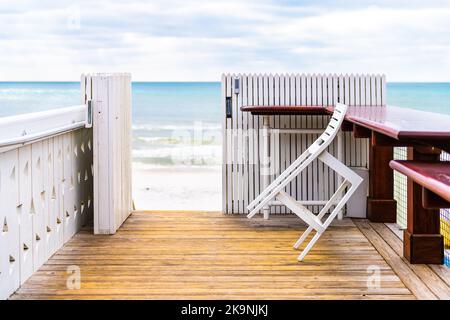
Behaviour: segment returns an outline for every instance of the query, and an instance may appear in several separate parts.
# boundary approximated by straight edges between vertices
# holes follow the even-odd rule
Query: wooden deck
[[[382,224],[373,224],[363,220],[350,220],[336,221],[323,236],[302,263],[297,262],[298,251],[292,250],[292,245],[305,227],[294,216],[273,216],[270,221],[249,220],[242,216],[233,216],[210,212],[134,212],[114,236],[93,236],[91,230],[86,229],[80,232],[59,251],[13,295],[10,299],[416,299],[448,299],[450,295],[450,278],[448,268],[442,266],[410,265],[401,255],[401,241],[391,229]],[[67,268],[74,265],[79,266],[81,273],[81,288],[77,290],[67,290]],[[380,270],[380,288],[368,287],[373,277],[373,270]]]

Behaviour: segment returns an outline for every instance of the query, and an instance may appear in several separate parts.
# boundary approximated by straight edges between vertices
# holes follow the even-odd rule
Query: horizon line
[[[221,80],[195,80],[191,81],[181,80],[160,81],[150,80],[138,80],[130,82],[134,83],[221,83]],[[76,81],[72,80],[16,80],[10,81],[0,80],[0,83],[80,83],[80,80]],[[429,81],[425,80],[421,81],[413,81],[397,80],[395,81],[385,81],[388,83],[414,83],[418,84],[429,83],[450,83],[450,80],[444,81]]]

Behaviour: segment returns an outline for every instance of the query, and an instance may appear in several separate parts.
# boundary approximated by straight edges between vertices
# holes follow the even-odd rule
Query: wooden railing
[[[92,218],[93,206],[93,179],[92,172],[93,150],[92,129],[88,129],[88,105],[82,105],[73,107],[63,108],[42,112],[2,118],[0,120],[0,298],[5,299],[18,288],[67,241],[84,225]]]

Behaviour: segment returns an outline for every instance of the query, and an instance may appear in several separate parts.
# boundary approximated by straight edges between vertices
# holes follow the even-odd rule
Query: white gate
[[[81,79],[82,91],[86,101],[92,100],[93,112],[93,147],[94,203],[94,234],[114,234],[132,211],[132,201],[131,168],[132,164],[131,153],[131,74],[94,74],[92,75],[83,75]]]
[[[247,206],[263,189],[263,179],[260,173],[260,162],[262,149],[262,118],[240,110],[241,106],[283,105],[288,106],[333,106],[337,101],[352,106],[374,106],[385,105],[386,93],[385,75],[263,75],[259,74],[247,75],[222,75],[222,101],[224,137],[223,144],[223,213],[248,213]],[[298,199],[317,201],[327,199],[333,194],[337,186],[337,180],[335,174],[321,163],[316,161],[287,187],[287,192]],[[274,137],[270,144],[271,162],[276,169],[269,179],[269,183],[293,161],[317,138],[318,134],[292,134],[285,131]],[[329,116],[294,116],[284,115],[282,116],[270,116],[270,124],[271,128],[294,129],[323,129],[328,122]],[[343,160],[348,166],[368,168],[368,139],[353,139],[350,132],[344,132],[343,150]],[[271,206],[271,213],[286,213],[290,212],[283,206]],[[329,148],[330,153],[337,154],[337,140]],[[233,88],[234,79],[239,79],[239,88]],[[314,211],[318,208],[309,208]]]

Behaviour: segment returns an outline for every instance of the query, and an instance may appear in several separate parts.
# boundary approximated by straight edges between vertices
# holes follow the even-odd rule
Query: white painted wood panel
[[[226,124],[229,129],[226,133],[227,141],[226,145],[227,147],[226,153],[227,151],[226,157],[227,161],[226,163],[228,175],[227,176],[227,195],[226,193],[227,201],[227,212],[232,214],[233,202],[233,195],[232,174],[233,166],[232,168],[233,160],[233,134],[232,117],[226,119]],[[231,77],[226,77],[226,83],[225,88],[226,98],[231,99]],[[232,114],[234,113],[232,108],[231,110]]]
[[[227,122],[228,120],[226,114],[222,119],[222,132],[226,133],[223,135],[222,146],[222,159],[225,159],[222,162],[222,212],[228,212],[227,203],[227,181],[226,177],[228,162],[227,155],[227,151],[229,140],[226,135]],[[221,110],[226,110],[226,88],[225,75],[222,75],[221,96]]]
[[[94,234],[114,234],[126,219],[132,211],[131,180],[131,76],[127,74],[92,74],[94,75],[83,75],[85,88],[81,91],[90,92],[93,106],[93,135],[92,139],[93,159],[93,169],[94,183],[93,188],[94,200]],[[78,206],[75,210],[78,214]],[[68,202],[73,201],[68,198]]]
[[[33,249],[33,217],[30,211],[31,207],[32,193],[31,159],[31,145],[28,145],[21,148],[17,149],[18,155],[18,171],[19,187],[18,212],[20,224],[19,236],[20,240],[19,244],[20,252],[21,284],[34,272]]]
[[[18,188],[18,152],[16,150],[0,154],[0,204],[0,273],[0,298],[5,298],[20,285],[20,237],[19,239],[20,231],[19,216],[17,210]]]

